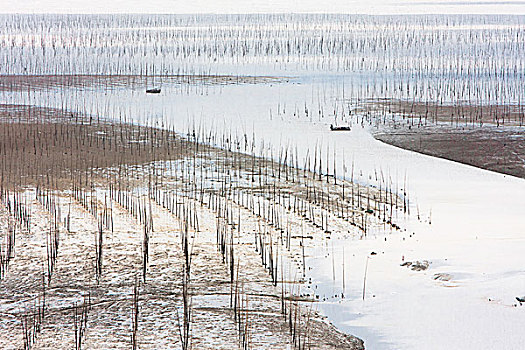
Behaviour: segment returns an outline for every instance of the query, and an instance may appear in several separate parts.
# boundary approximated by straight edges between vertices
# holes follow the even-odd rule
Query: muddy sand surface
[[[388,114],[398,114],[397,121],[387,121],[385,125],[381,125],[373,132],[376,139],[394,146],[428,155],[442,158],[525,179],[525,130],[523,106],[456,106],[443,106],[393,102],[388,103],[384,101],[375,105]]]
[[[387,208],[398,207],[399,199],[380,191],[339,181],[259,158],[203,145],[171,132],[153,128],[111,123],[53,110],[24,106],[2,106],[0,129],[2,133],[0,223],[1,227],[0,326],[0,348],[69,349],[129,349],[135,343],[138,349],[182,348],[185,315],[190,315],[189,341],[194,349],[242,348],[273,349],[363,349],[363,341],[340,332],[316,311],[316,296],[300,292],[307,282],[302,280],[301,249],[306,244],[322,246],[333,235],[364,235],[372,225],[386,226]],[[184,267],[189,255],[191,273]]]
[[[462,130],[455,128],[429,126],[409,130],[391,129],[382,130],[374,134],[374,138],[397,147],[474,166],[488,170],[518,177],[525,178],[525,130],[505,130],[486,127],[468,130]]]
[[[111,88],[126,87],[142,88],[160,87],[164,84],[197,85],[221,85],[244,84],[264,84],[277,83],[290,80],[287,78],[270,76],[244,76],[222,75],[165,75],[161,76],[129,75],[77,75],[6,75],[0,77],[0,91],[21,91],[51,89],[76,88]]]

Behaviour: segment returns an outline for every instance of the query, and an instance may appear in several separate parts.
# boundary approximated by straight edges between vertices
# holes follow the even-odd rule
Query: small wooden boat
[[[334,126],[331,124],[330,126],[330,130],[333,131],[349,131],[351,130],[350,126]]]
[[[157,94],[161,92],[161,89],[159,88],[151,88],[153,89],[148,89],[147,88],[146,93]]]

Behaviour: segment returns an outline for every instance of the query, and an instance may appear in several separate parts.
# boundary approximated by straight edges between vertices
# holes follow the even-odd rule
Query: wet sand
[[[221,177],[241,172],[238,178],[246,182],[234,185],[265,197],[272,187],[300,193],[303,185],[289,181],[288,176],[298,176],[299,170],[273,162],[193,143],[170,131],[105,121],[45,108],[5,105],[1,107],[2,159],[2,202],[0,206],[0,222],[4,232],[16,231],[15,250],[11,257],[2,260],[5,267],[0,282],[0,335],[0,346],[6,349],[18,349],[29,341],[32,348],[73,348],[81,319],[85,321],[82,348],[129,348],[133,325],[133,289],[142,276],[145,224],[135,208],[148,205],[151,227],[146,279],[138,284],[139,319],[137,335],[139,348],[150,349],[180,347],[178,322],[181,308],[183,250],[181,244],[183,219],[166,203],[165,196],[179,194],[176,207],[193,208],[199,219],[199,229],[190,230],[192,240],[192,273],[190,288],[192,304],[191,343],[198,349],[237,348],[244,336],[251,348],[268,349],[310,348],[315,349],[363,349],[363,341],[339,331],[316,311],[315,298],[300,294],[300,280],[274,284],[261,260],[254,237],[264,226],[264,246],[279,247],[276,238],[283,235],[282,229],[247,209],[233,192],[222,200],[232,212],[238,213],[245,235],[236,235],[234,247],[237,264],[235,295],[239,300],[243,323],[239,322],[231,303],[232,292],[231,273],[217,249],[218,219],[235,233],[236,225],[221,217],[213,206],[213,198],[220,198],[220,192],[200,200],[190,188],[197,179],[162,172],[154,178],[159,197],[143,193],[152,184],[151,178],[171,160],[195,168],[196,161],[201,165],[196,173],[201,176],[217,162]],[[310,185],[325,197],[338,195],[338,185],[306,172]],[[290,261],[297,260],[303,238],[290,237],[290,248],[279,253]],[[54,233],[61,238],[52,273],[49,266],[49,242]],[[326,237],[324,230],[310,223],[312,240],[322,245]],[[103,237],[102,270],[97,272],[97,232]],[[288,200],[289,225],[298,226],[304,215],[293,214]],[[29,211],[31,220],[24,222],[14,207]],[[255,174],[255,167],[263,162],[266,166],[267,176]],[[271,183],[267,181],[282,171],[283,177]],[[132,201],[130,207],[122,199],[122,192]],[[284,202],[274,206],[286,211]],[[264,186],[254,188],[253,179]]]
[[[140,88],[161,88],[163,84],[180,85],[221,85],[244,84],[271,84],[287,81],[291,78],[276,77],[272,76],[244,76],[222,75],[169,75],[155,76],[151,75],[147,76],[133,75],[5,75],[0,77],[0,91],[21,91],[51,89],[76,88],[81,88],[94,89],[102,87],[109,88],[127,87]]]
[[[388,121],[374,130],[374,137],[383,142],[405,149],[478,167],[484,169],[518,177],[525,178],[525,126],[523,122],[523,106],[485,106],[481,107],[451,106],[440,107],[436,106],[413,105],[409,103],[396,103],[388,104],[384,102],[379,105],[390,113],[397,113],[405,117],[395,122]]]

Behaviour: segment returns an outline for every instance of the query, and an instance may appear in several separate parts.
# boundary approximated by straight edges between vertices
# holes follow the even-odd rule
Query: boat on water
[[[161,89],[159,88],[151,88],[153,89],[148,89],[147,88],[146,93],[157,94],[161,92]]]
[[[351,130],[350,126],[334,126],[332,123],[330,126],[330,130],[333,131],[349,131]]]

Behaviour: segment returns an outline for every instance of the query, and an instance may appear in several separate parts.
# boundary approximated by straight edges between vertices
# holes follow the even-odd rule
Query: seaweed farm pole
[[[365,267],[365,270],[363,282],[363,293],[362,297],[363,301],[365,300],[366,286],[366,282],[367,272],[368,266],[369,256],[367,256]]]
[[[102,274],[102,269],[103,247],[103,231],[102,224],[103,226],[102,219],[101,219],[98,224],[98,231],[96,235],[96,240],[95,244],[96,252],[96,277],[97,283],[98,283]]]
[[[345,289],[345,251],[344,246],[343,244],[342,251],[342,263],[343,261],[342,268],[342,295],[344,299]]]
[[[143,235],[142,256],[143,254],[142,268],[143,282],[146,283],[146,278],[147,268],[149,257],[149,228],[147,224],[148,223],[144,223]]]
[[[132,349],[135,350],[137,349],[137,337],[138,327],[139,305],[139,295],[137,278],[135,278],[135,282],[133,292],[134,292],[132,302],[133,303],[132,310],[132,338],[131,336]]]

